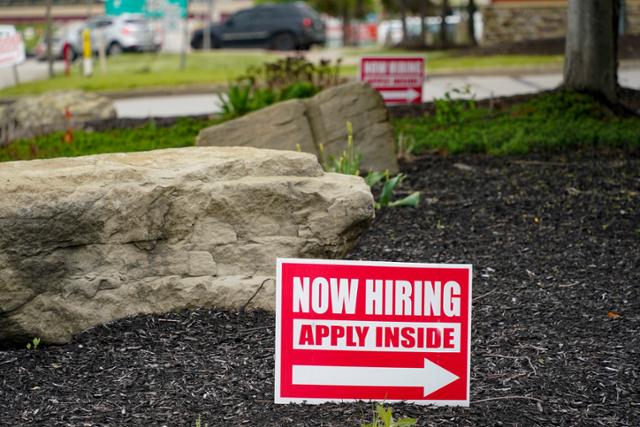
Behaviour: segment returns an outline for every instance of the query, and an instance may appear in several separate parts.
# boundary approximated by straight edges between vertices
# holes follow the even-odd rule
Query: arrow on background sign
[[[458,379],[459,377],[425,358],[423,368],[358,367],[348,366],[325,366],[303,365],[293,365],[293,384],[305,385],[362,386],[415,387],[423,387],[425,397]]]
[[[409,88],[404,90],[381,90],[380,92],[384,100],[403,100],[409,102],[413,101],[420,96],[420,93],[413,89]]]

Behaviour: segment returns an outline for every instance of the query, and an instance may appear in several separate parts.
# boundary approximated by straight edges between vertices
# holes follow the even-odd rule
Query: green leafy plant
[[[381,193],[378,200],[375,203],[376,210],[385,207],[399,207],[403,206],[418,207],[420,200],[420,192],[415,192],[403,198],[396,200],[392,200],[397,187],[406,176],[402,173],[391,178],[388,171],[383,172],[375,171],[371,171],[364,177],[365,181],[369,187],[373,187],[379,183],[383,182]],[[362,157],[360,153],[355,149],[353,139],[353,128],[352,123],[347,121],[347,147],[338,158],[330,157],[325,159],[324,147],[320,143],[319,152],[320,161],[325,171],[353,175],[359,175]]]
[[[258,66],[249,67],[244,75],[239,79],[250,81],[253,85],[267,87],[277,91],[281,91],[288,87],[298,83],[304,83],[311,84],[321,90],[340,83],[340,79],[339,75],[340,71],[341,59],[338,59],[334,65],[331,60],[320,60],[318,64],[308,61],[302,56],[293,57],[281,58],[273,62],[268,62]]]
[[[399,133],[396,139],[396,148],[397,158],[402,160],[409,161],[413,159],[416,145],[414,136],[403,132],[399,132]]]
[[[249,67],[245,73],[229,85],[227,96],[218,95],[222,105],[223,115],[227,118],[237,117],[284,100],[304,98],[311,97],[324,88],[340,83],[339,72],[340,60],[337,61],[335,66],[331,64],[331,61],[323,60],[317,65],[308,61],[303,57],[287,57],[259,66]]]
[[[365,181],[369,187],[373,187],[384,179],[388,176],[388,171],[383,172],[377,171],[371,171],[364,177]]]
[[[278,100],[281,101],[292,99],[296,99],[312,97],[314,95],[319,92],[319,88],[312,83],[302,81],[304,82],[295,82],[289,85],[282,89],[279,93]]]
[[[362,424],[361,427],[403,427],[412,426],[417,424],[417,420],[414,418],[404,417],[397,420],[393,419],[392,408],[385,408],[383,405],[377,404],[374,411],[373,418],[372,422],[367,424]]]
[[[252,88],[250,85],[239,83],[230,86],[226,95],[226,99],[222,94],[217,94],[221,104],[223,116],[228,117],[235,117],[243,115],[251,111],[251,94]]]
[[[516,155],[534,152],[555,153],[578,149],[617,149],[637,152],[640,148],[640,118],[615,114],[611,109],[590,95],[562,90],[538,94],[523,102],[494,109],[479,107],[474,110],[465,110],[458,121],[453,120],[446,126],[437,115],[395,119],[393,123],[397,134],[412,135],[415,139],[415,153],[419,155],[427,150],[436,150],[446,153],[486,153],[494,155]]]
[[[453,88],[449,91],[445,92],[444,98],[434,100],[435,108],[435,119],[437,123],[443,126],[454,124],[459,124],[463,119],[465,111],[474,111],[476,108],[475,94],[472,93],[469,85],[462,88]]]
[[[389,176],[387,171],[378,182],[384,179],[384,182],[381,193],[375,205],[376,209],[379,209],[385,207],[400,207],[404,206],[413,207],[418,207],[420,200],[420,192],[414,192],[407,196],[397,200],[393,200],[393,196],[396,190],[396,188],[406,176],[401,173],[393,177]],[[373,177],[370,181],[374,181]]]
[[[29,350],[36,350],[38,347],[41,341],[39,337],[34,337],[30,343],[27,343],[26,348]]]
[[[320,144],[319,149],[320,161],[326,171],[351,175],[359,175],[360,171],[360,167],[362,159],[362,155],[355,149],[353,141],[353,127],[351,122],[346,121],[348,139],[347,142],[347,147],[337,158],[332,156],[325,160],[324,144]]]

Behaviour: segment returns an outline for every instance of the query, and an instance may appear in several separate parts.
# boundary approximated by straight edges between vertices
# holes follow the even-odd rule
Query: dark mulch
[[[418,417],[420,425],[569,425],[638,426],[640,411],[640,158],[581,156],[533,159],[430,156],[404,166],[408,188],[421,190],[425,200],[419,209],[383,210],[348,258],[375,260],[468,263],[474,264],[474,302],[472,348],[472,403],[470,408],[435,408],[393,404],[396,414]],[[264,425],[354,426],[370,418],[370,404],[273,405],[274,316],[260,311],[243,315],[214,310],[200,310],[181,313],[125,319],[80,334],[69,345],[0,351],[0,425],[56,425],[194,425],[198,415],[211,426]]]

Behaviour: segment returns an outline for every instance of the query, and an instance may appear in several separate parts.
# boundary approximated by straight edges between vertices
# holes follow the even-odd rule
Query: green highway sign
[[[178,15],[182,18],[186,17],[188,0],[105,0],[105,9],[106,15],[115,16],[128,13],[137,14],[142,14],[151,18],[160,18],[174,16]]]

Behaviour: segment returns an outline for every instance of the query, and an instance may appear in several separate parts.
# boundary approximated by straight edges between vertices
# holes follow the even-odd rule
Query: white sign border
[[[281,322],[282,274],[282,264],[346,265],[355,266],[379,266],[415,268],[434,268],[467,269],[469,274],[468,281],[469,294],[468,301],[467,362],[466,400],[406,400],[384,399],[384,402],[402,402],[425,406],[451,406],[470,407],[471,352],[472,292],[473,264],[420,263],[377,261],[342,260],[312,259],[288,258],[276,258],[276,267],[275,336],[274,377],[274,403],[279,404],[300,403],[313,404],[357,402],[362,401],[369,402],[378,400],[315,398],[294,398],[282,397],[280,387],[281,349],[281,332],[280,328]]]
[[[427,74],[426,69],[428,65],[428,55],[424,54],[412,54],[392,53],[390,54],[379,54],[363,55],[359,57],[357,73],[358,82],[359,81],[367,83],[367,81],[362,79],[362,74],[363,59],[377,59],[375,58],[384,59],[422,59],[423,64],[422,73],[422,81],[420,89],[420,103],[423,103],[424,96],[425,94],[424,85],[427,80]],[[403,105],[407,104],[399,101],[390,101],[384,100],[385,105]],[[384,95],[378,89],[374,87],[375,90],[382,96]]]

